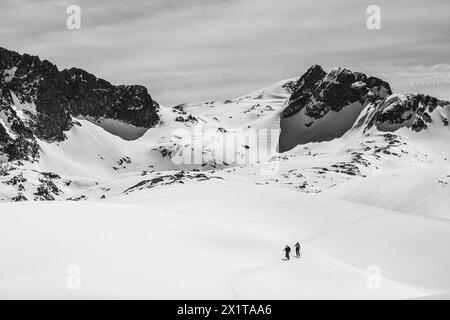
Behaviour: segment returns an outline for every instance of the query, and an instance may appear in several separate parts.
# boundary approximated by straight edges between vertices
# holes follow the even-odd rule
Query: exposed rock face
[[[318,87],[322,79],[325,77],[326,73],[319,65],[314,65],[308,69],[306,73],[302,76],[291,90],[294,90],[290,98],[287,106],[282,113],[282,117],[286,118],[291,116],[301,110],[305,106],[309,99],[313,96],[314,92]]]
[[[14,103],[11,93],[15,95],[21,103],[28,104],[34,104],[35,109],[33,113],[27,110],[32,121],[29,126],[37,137],[43,139],[53,141],[62,140],[64,136],[63,132],[69,129],[71,125],[69,110],[69,102],[67,98],[68,88],[62,76],[55,65],[46,60],[42,61],[37,57],[25,54],[21,55],[17,53],[0,48],[0,84],[2,92],[3,109]]]
[[[392,92],[388,83],[374,77],[367,77],[364,73],[355,72],[342,68],[336,68],[327,74],[319,65],[314,65],[298,80],[295,90],[291,96],[285,109],[282,113],[282,118],[287,118],[295,114],[305,107],[305,115],[315,119],[321,118],[330,111],[339,111],[343,108],[355,102],[359,102],[363,104],[376,101],[384,98],[393,93]]]
[[[281,132],[279,142],[279,151],[284,152],[293,148],[297,145],[312,142],[328,141],[341,136],[351,128],[361,112],[367,104],[381,101],[392,93],[389,84],[375,77],[368,77],[364,74],[337,67],[327,74],[319,65],[314,65],[299,79],[295,86],[294,91],[288,101],[286,106],[281,115]]]
[[[69,88],[68,96],[71,115],[76,116],[80,115],[97,118],[101,117],[120,120],[134,125],[140,127],[151,127],[157,124],[159,118],[156,112],[158,105],[152,99],[145,87],[136,85],[128,86],[125,85],[115,86],[104,80],[98,79],[93,75],[81,69],[72,68],[68,70],[63,70],[61,73]]]
[[[363,128],[364,132],[372,128],[381,131],[392,132],[402,127],[407,127],[414,131],[419,132],[434,124],[445,127],[449,126],[450,108],[450,103],[424,94],[392,94],[389,84],[375,77],[369,77],[364,74],[341,68],[334,69],[327,74],[320,66],[314,65],[299,79],[289,100],[281,116],[281,132],[279,142],[279,152],[285,152],[300,144],[332,140],[341,136],[353,128]]]
[[[83,70],[74,68],[60,72],[56,66],[46,60],[41,61],[39,57],[20,54],[0,48],[0,155],[5,153],[9,160],[23,159],[28,160],[35,159],[38,155],[38,146],[35,138],[51,142],[65,140],[64,132],[70,129],[72,125],[71,116],[85,116],[94,119],[106,118],[118,120],[139,127],[149,128],[157,124],[159,117],[157,113],[158,104],[153,101],[146,88],[139,86],[115,86]]]
[[[365,131],[374,127],[381,131],[394,131],[402,127],[407,127],[414,131],[419,132],[425,129],[434,122],[444,126],[448,126],[448,115],[450,112],[450,102],[439,100],[437,98],[422,94],[409,94],[403,95],[395,94],[380,102],[369,107],[365,115],[361,117],[356,127],[365,126]]]

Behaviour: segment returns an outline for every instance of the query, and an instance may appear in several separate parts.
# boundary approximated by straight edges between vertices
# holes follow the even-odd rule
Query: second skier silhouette
[[[301,255],[300,254],[301,246],[299,242],[298,242],[294,245],[295,249],[295,253],[297,258],[300,258]],[[284,247],[285,256],[285,260],[290,260],[290,255],[291,249],[287,244],[285,248]]]

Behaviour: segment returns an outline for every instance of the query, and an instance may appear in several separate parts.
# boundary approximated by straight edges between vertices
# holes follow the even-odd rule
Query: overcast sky
[[[342,66],[359,71],[369,71],[397,82],[393,85],[406,90],[413,89],[427,74],[434,83],[425,83],[424,89],[446,98],[450,96],[449,58],[450,54],[450,0],[371,0],[319,0],[69,0],[0,0],[0,46],[13,50],[35,54],[54,63],[61,69],[74,66],[83,68],[115,84],[144,84],[156,100],[165,105],[236,97],[282,79],[300,76],[312,64],[318,63],[327,69],[336,66]],[[366,7],[376,3],[381,9],[381,30],[368,30],[366,26]],[[79,5],[82,11],[81,30],[66,29],[67,5]]]

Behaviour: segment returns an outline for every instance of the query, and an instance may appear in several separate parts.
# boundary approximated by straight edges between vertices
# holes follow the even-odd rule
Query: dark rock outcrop
[[[293,92],[290,97],[287,107],[282,111],[282,117],[288,118],[293,115],[302,109],[313,95],[316,90],[320,84],[322,79],[325,77],[326,73],[319,65],[315,65],[310,67],[304,75],[302,75],[293,88],[291,86],[291,89]]]
[[[314,65],[298,80],[284,110],[281,115],[281,130],[278,148],[279,152],[285,152],[300,144],[315,142],[328,141],[340,137],[351,128],[361,112],[368,103],[375,103],[384,99],[392,93],[389,84],[380,79],[373,77],[369,77],[362,73],[352,71],[342,68],[336,68],[327,74],[319,65]]]
[[[298,80],[284,110],[281,115],[281,129],[278,150],[284,152],[289,150],[300,144],[315,142],[328,141],[340,137],[351,129],[363,128],[363,133],[373,128],[380,131],[392,132],[404,127],[419,132],[435,124],[446,128],[449,124],[450,103],[424,94],[393,94],[388,83],[375,77],[369,77],[362,73],[356,72],[341,68],[336,68],[327,74],[319,65],[314,65]],[[330,111],[335,112],[326,118]]]
[[[356,127],[365,126],[365,131],[374,127],[381,131],[394,131],[402,127],[407,127],[414,131],[419,132],[427,128],[433,122],[432,115],[438,112],[438,116],[434,119],[443,126],[447,126],[448,122],[442,111],[446,109],[450,109],[450,102],[441,100],[424,94],[406,94],[404,95],[394,95],[376,104],[371,108],[367,112],[360,120]]]
[[[123,85],[115,86],[104,80],[96,78],[95,76],[81,69],[72,68],[68,70],[63,70],[61,73],[69,88],[68,95],[70,114],[74,116],[84,116],[96,118],[105,118],[116,119],[140,127],[152,127],[157,124],[159,118],[157,112],[158,105],[152,99],[145,87],[137,85]]]
[[[53,64],[36,56],[18,53],[0,48],[0,153],[6,154],[9,160],[21,159],[28,160],[35,159],[38,155],[38,147],[36,138],[50,142],[61,141],[65,139],[65,132],[72,127],[72,116],[84,116],[96,120],[104,118],[118,120],[138,127],[149,128],[157,124],[159,120],[157,112],[158,104],[154,102],[145,87],[134,85],[128,86],[124,85],[116,86],[83,70],[74,68],[61,71]],[[19,112],[16,107],[17,102],[24,107]]]
[[[359,102],[363,104],[376,101],[384,98],[393,93],[388,83],[380,79],[373,77],[367,77],[364,73],[355,72],[342,68],[336,68],[327,74],[319,65],[314,65],[299,79],[286,107],[281,114],[284,119],[293,116],[305,107],[305,115],[315,119],[319,119],[325,115],[331,110],[336,112],[349,105],[355,102]]]

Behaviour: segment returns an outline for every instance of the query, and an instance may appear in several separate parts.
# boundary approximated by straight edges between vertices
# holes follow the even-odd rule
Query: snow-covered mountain
[[[450,286],[450,259],[447,254],[450,241],[450,154],[450,103],[420,93],[394,94],[386,81],[342,68],[335,68],[328,73],[315,64],[300,79],[288,79],[235,99],[169,107],[159,106],[142,86],[115,86],[80,69],[58,70],[52,63],[38,58],[0,49],[0,202],[0,256],[9,258],[0,265],[0,297],[224,298],[408,298],[430,296],[448,297]],[[82,290],[72,291],[66,289],[65,270],[70,265],[81,266],[84,277]],[[297,241],[303,244],[302,259],[287,262],[280,260],[282,247]],[[374,289],[367,284],[372,274],[370,270],[380,271],[381,286]]]
[[[410,127],[416,131],[420,131],[433,123],[444,126],[448,125],[448,102],[422,94],[393,95],[388,83],[374,77],[368,77],[364,74],[337,67],[327,74],[320,66],[314,65],[296,83],[295,89],[282,113],[281,122],[282,133],[280,137],[280,152],[289,150],[298,145],[313,142],[328,141],[342,136],[352,128],[364,126],[366,130],[375,125],[379,131],[391,132],[404,127]],[[359,118],[358,123],[354,122]]]
[[[156,111],[158,107],[157,103],[153,101],[146,88],[139,86],[115,86],[83,70],[74,68],[60,72],[55,65],[46,60],[41,61],[39,57],[20,54],[0,48],[0,151],[10,160],[32,160],[38,157],[37,139],[44,141],[64,141],[66,137],[65,133],[72,128],[75,123],[72,117],[81,117],[103,124],[104,128],[119,126],[133,126],[137,129],[153,127],[159,119]]]
[[[377,103],[392,93],[389,84],[375,77],[368,77],[364,74],[341,68],[333,69],[330,73],[326,73],[320,66],[314,65],[297,81],[295,89],[288,102],[287,107],[283,110],[281,123],[282,131],[280,138],[280,153],[289,150],[299,144],[332,140],[341,136],[349,130],[364,107],[370,103]]]

